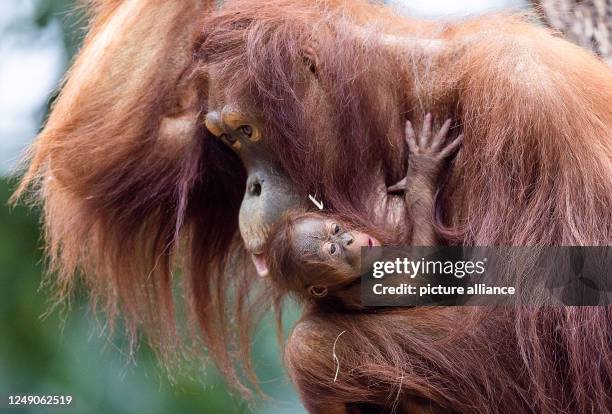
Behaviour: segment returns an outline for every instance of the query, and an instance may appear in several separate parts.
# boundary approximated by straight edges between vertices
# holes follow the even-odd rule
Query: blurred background
[[[1,0],[0,5],[0,399],[0,411],[7,410],[6,396],[17,394],[42,395],[72,395],[76,403],[71,411],[81,413],[272,413],[287,414],[304,412],[282,368],[274,331],[269,320],[264,321],[255,343],[255,356],[264,391],[271,397],[250,406],[231,394],[212,366],[191,368],[188,374],[179,373],[171,384],[150,351],[144,344],[133,361],[123,353],[125,342],[121,336],[109,337],[90,314],[84,297],[77,297],[69,312],[54,311],[47,315],[50,306],[48,293],[41,287],[43,267],[38,211],[18,207],[11,209],[6,205],[16,180],[10,178],[24,149],[33,139],[43,123],[59,83],[84,37],[81,14],[75,10],[76,0]],[[523,0],[391,0],[393,5],[404,12],[422,17],[441,17],[458,18],[493,10],[526,7]],[[21,408],[17,412],[47,412],[47,409]]]

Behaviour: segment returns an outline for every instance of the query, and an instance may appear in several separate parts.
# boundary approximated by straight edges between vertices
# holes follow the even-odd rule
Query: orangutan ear
[[[317,76],[318,72],[319,64],[318,56],[317,56],[315,48],[311,45],[305,47],[302,51],[302,59],[306,68],[314,75]]]
[[[313,285],[308,288],[308,290],[309,294],[314,297],[317,298],[322,298],[326,296],[328,292],[328,290],[326,287],[318,285]]]
[[[164,104],[162,121],[160,127],[160,142],[165,148],[170,147],[181,148],[194,134],[197,124],[199,113],[197,87],[196,82],[192,79],[184,79],[180,78],[177,82],[176,86],[171,94],[166,97]]]

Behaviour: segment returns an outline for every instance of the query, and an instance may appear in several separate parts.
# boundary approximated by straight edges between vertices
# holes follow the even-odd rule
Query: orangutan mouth
[[[263,253],[252,253],[251,256],[254,265],[259,276],[267,276],[269,272],[268,265]]]

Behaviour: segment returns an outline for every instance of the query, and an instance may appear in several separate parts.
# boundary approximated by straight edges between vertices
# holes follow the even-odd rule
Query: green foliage
[[[82,7],[79,7],[79,3],[83,3],[76,0],[46,0],[37,2],[34,17],[34,24],[40,28],[47,26],[53,19],[57,20],[61,23],[63,32],[63,39],[67,54],[70,57],[74,56],[84,37],[85,33],[82,25],[86,22]]]

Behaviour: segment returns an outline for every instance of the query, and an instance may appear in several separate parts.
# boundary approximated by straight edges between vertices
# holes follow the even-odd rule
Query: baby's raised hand
[[[448,119],[441,127],[437,134],[433,135],[431,130],[432,118],[431,114],[427,114],[424,119],[422,130],[418,137],[417,136],[410,121],[407,121],[405,129],[406,139],[410,152],[408,159],[408,167],[407,176],[397,183],[388,188],[388,192],[392,192],[405,191],[411,180],[435,182],[441,169],[444,160],[456,151],[459,147],[463,139],[462,134],[452,140],[447,141],[447,136],[451,123],[451,119]]]

